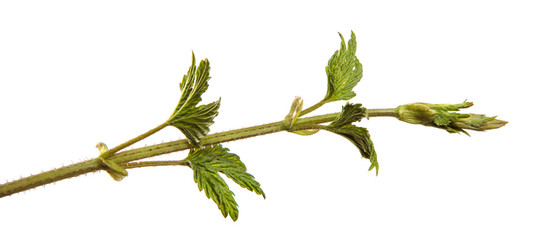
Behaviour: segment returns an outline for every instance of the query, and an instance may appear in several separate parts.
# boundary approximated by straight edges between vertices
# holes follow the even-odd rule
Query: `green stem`
[[[188,166],[188,162],[183,160],[175,160],[173,161],[153,161],[133,162],[125,163],[121,165],[123,168],[127,169],[138,168],[147,167],[166,166]]]
[[[166,123],[158,126],[139,136],[104,153],[100,157],[107,157],[109,161],[119,164],[124,167],[130,168],[150,166],[172,165],[179,164],[179,161],[162,161],[131,163],[130,162],[146,158],[193,148],[186,139],[158,144],[126,151],[117,152],[144,138],[149,136],[168,125]],[[89,160],[27,177],[0,185],[0,198],[40,186],[84,174],[101,170],[105,170],[108,168],[97,158]],[[217,144],[252,137],[288,130],[283,125],[282,121],[267,124],[228,131],[207,135],[201,139],[202,146]],[[320,124],[330,122],[338,118],[339,112],[311,117],[301,118],[297,120],[293,127],[296,126]],[[395,109],[383,109],[373,110],[369,109],[366,114],[370,117],[387,116],[394,116]]]
[[[104,158],[104,159],[114,155],[116,153],[142,140],[159,131],[167,126],[168,126],[168,122],[164,122],[164,123],[142,134],[111,149],[101,154],[100,157]]]
[[[121,152],[108,159],[115,163],[120,164],[132,161],[170,153],[189,149],[194,147],[185,139],[148,146],[122,152]],[[217,133],[208,135],[201,139],[201,145],[204,146],[213,145],[236,140],[258,136],[287,130],[284,126],[282,121],[272,123]],[[298,119],[294,125],[319,124],[333,121],[340,113],[333,113],[322,115]]]
[[[37,187],[51,183],[65,179],[96,171],[103,169],[103,167],[99,159],[92,159],[87,161],[82,162],[63,167],[27,177],[0,185],[0,197],[6,196],[23,191]]]
[[[310,107],[303,110],[301,112],[299,116],[303,116],[317,109],[327,103],[323,100],[319,102]]]
[[[397,118],[398,116],[397,110],[394,108],[382,108],[378,109],[369,109],[367,110],[368,118],[373,117],[393,117]]]

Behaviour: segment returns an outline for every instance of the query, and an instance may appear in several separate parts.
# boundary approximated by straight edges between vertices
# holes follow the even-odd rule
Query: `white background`
[[[116,183],[104,172],[89,174],[0,199],[0,234],[2,239],[54,238],[59,239],[208,239],[220,237],[227,239],[309,239],[313,238],[354,239],[542,239],[542,158],[540,154],[540,87],[542,58],[541,9],[534,1],[336,1],[332,3],[275,1],[269,4],[233,1],[182,3],[175,1],[0,1],[0,179],[11,180],[97,156],[96,143],[102,141],[112,147],[161,123],[170,115],[179,97],[178,83],[190,64],[192,50],[198,59],[208,58],[212,65],[210,88],[203,97],[206,103],[222,97],[222,106],[211,133],[280,120],[287,112],[294,97],[302,96],[308,106],[324,97],[326,87],[325,67],[330,56],[339,46],[339,31],[348,39],[352,29],[358,36],[358,56],[364,67],[364,77],[355,90],[359,95],[350,102],[358,102],[369,108],[392,107],[409,102],[457,103],[467,99],[477,104],[468,111],[496,115],[511,122],[502,129],[483,133],[473,132],[471,137],[404,123],[389,118],[375,118],[358,124],[369,129],[378,153],[381,170],[379,176],[367,171],[369,164],[347,140],[327,132],[307,137],[281,133],[224,144],[241,157],[267,194],[267,200],[231,184],[240,208],[239,220],[224,219],[214,203],[198,191],[189,168],[175,167],[130,170],[127,179]],[[168,128],[135,147],[183,138],[176,129]],[[343,103],[333,103],[316,113],[337,112]],[[155,159],[181,159],[185,154],[177,153]]]

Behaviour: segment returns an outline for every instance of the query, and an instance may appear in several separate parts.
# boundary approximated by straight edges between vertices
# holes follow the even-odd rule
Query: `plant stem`
[[[167,121],[160,125],[136,137],[117,146],[101,154],[101,157],[105,159],[113,155],[119,151],[128,147],[159,131],[169,125]]]
[[[397,118],[398,116],[397,112],[395,108],[392,109],[388,108],[382,108],[378,109],[369,109],[367,110],[368,118],[373,117],[393,117]]]
[[[301,111],[300,115],[299,115],[300,117],[305,115],[317,109],[327,103],[323,100],[319,102],[310,107],[305,109]]]
[[[167,165],[180,165],[181,161],[154,161],[131,163],[130,162],[146,158],[194,148],[186,139],[158,144],[126,151],[117,152],[153,134],[167,126],[166,122],[135,138],[128,141],[104,153],[100,157],[105,158],[126,168],[130,168]],[[105,165],[101,163],[100,158],[95,158],[89,160],[34,175],[0,185],[0,198],[40,186],[88,173],[108,169]],[[273,133],[287,130],[281,121],[271,123],[212,134],[206,136],[201,139],[202,146],[212,145],[236,140]],[[340,113],[333,113],[298,119],[294,126],[312,125],[326,123],[335,120]],[[368,109],[367,112],[368,117],[377,117],[381,116],[392,117],[396,117],[395,109]]]
[[[104,169],[99,159],[92,159],[87,161],[82,162],[63,167],[27,177],[0,185],[0,197],[2,197],[51,183],[65,179],[96,171]]]
[[[179,160],[176,160],[172,161],[151,161],[133,162],[125,163],[121,165],[123,168],[127,169],[138,168],[147,167],[166,166],[188,166],[188,165],[187,161]]]
[[[226,142],[247,138],[283,131],[287,130],[284,126],[282,121],[250,127],[227,131],[208,135],[201,139],[201,145],[204,146],[213,145]],[[132,161],[169,153],[180,151],[193,148],[186,139],[173,141],[121,152],[108,159],[115,163],[120,164]],[[316,124],[330,122],[337,118],[340,113],[331,113],[333,114],[328,114],[298,119],[295,125]]]

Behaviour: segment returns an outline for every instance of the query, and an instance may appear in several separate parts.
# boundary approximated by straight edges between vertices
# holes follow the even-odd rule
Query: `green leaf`
[[[190,143],[196,146],[200,146],[199,142],[201,138],[205,136],[210,130],[210,126],[214,123],[214,119],[218,114],[218,110],[220,106],[220,98],[218,101],[196,107],[188,111],[184,111],[181,115],[177,116],[173,119],[170,120],[170,125],[177,128],[186,136]]]
[[[463,108],[468,108],[474,105],[473,102],[468,102],[465,100],[464,102],[457,104],[429,104],[429,107],[434,110],[437,111],[445,111],[443,112],[452,111],[458,111]]]
[[[458,104],[430,104],[429,107],[432,111],[433,109],[436,113],[435,118],[433,121],[435,127],[441,128],[451,133],[455,133],[462,132],[469,135],[467,132],[462,129],[455,126],[450,123],[457,121],[461,118],[465,118],[469,117],[469,114],[463,114],[455,112],[449,112],[452,111],[458,111],[462,108],[468,108],[474,105],[472,102],[463,101],[465,102]]]
[[[326,70],[328,81],[328,87],[326,95],[323,101],[325,102],[329,102],[341,100],[348,100],[357,95],[352,90],[357,84],[361,80],[363,71],[362,66],[355,54],[356,52],[356,37],[353,31],[351,33],[351,38],[348,42],[348,48],[346,45],[343,36],[339,33],[341,40],[341,45],[340,49],[334,53],[328,62],[328,67],[327,65]]]
[[[238,218],[238,213],[239,213],[235,199],[233,198],[234,194],[228,187],[224,180],[215,172],[209,170],[204,167],[198,167],[196,164],[196,167],[193,167],[194,175],[194,180],[197,184],[200,191],[204,190],[207,198],[212,199],[217,205],[223,216],[226,217],[229,215],[235,222]]]
[[[435,115],[434,124],[435,124],[440,127],[444,127],[448,126],[451,122],[458,120],[460,118],[466,118],[470,116],[467,114],[463,114],[452,112],[445,112],[437,111],[437,114]]]
[[[200,64],[196,69],[195,60],[196,62],[194,53],[192,53],[192,63],[188,70],[187,74],[183,76],[183,78],[180,84],[181,96],[180,100],[172,116],[178,115],[180,113],[185,109],[189,109],[195,107],[201,100],[201,95],[207,90],[208,86],[208,82],[210,78],[209,74],[210,68],[210,64],[207,59],[201,60]]]
[[[353,104],[347,103],[343,108],[337,119],[330,123],[325,129],[340,135],[346,138],[356,146],[360,152],[362,156],[370,160],[371,164],[369,171],[376,167],[376,173],[378,176],[379,166],[377,161],[377,157],[374,146],[367,129],[365,128],[352,125],[353,122],[359,121],[366,115],[366,109],[360,104]]]
[[[217,205],[224,217],[230,216],[235,222],[238,217],[238,206],[233,197],[234,195],[220,175],[219,172],[231,179],[242,187],[261,195],[265,198],[265,195],[259,184],[252,175],[246,172],[246,166],[240,160],[239,156],[228,151],[230,150],[219,145],[209,146],[191,151],[186,159],[190,166],[194,172],[194,179],[197,184],[200,191],[204,190],[207,197],[213,200]]]
[[[206,58],[200,62],[199,66],[196,67],[195,62],[195,55],[192,53],[192,63],[186,75],[184,75],[180,85],[181,97],[172,115],[168,120],[169,124],[176,127],[187,137],[191,144],[200,147],[199,140],[209,132],[209,126],[213,124],[213,120],[218,114],[218,109],[220,104],[220,100],[206,105],[198,106],[196,105],[202,100],[201,95],[207,90],[208,86],[210,66],[209,62]]]
[[[354,122],[360,121],[365,115],[366,113],[366,108],[362,107],[362,104],[352,104],[348,103],[344,106],[343,106],[342,110],[339,116],[334,121],[329,124],[329,126],[334,127],[339,127],[350,124]]]
[[[377,155],[375,150],[374,145],[366,128],[356,126],[351,124],[349,125],[345,125],[338,127],[329,126],[325,128],[327,130],[331,132],[335,133],[344,137],[353,143],[358,149],[363,157],[369,159],[371,163],[369,170],[376,169],[376,173],[378,176],[379,169],[379,165],[377,159]]]

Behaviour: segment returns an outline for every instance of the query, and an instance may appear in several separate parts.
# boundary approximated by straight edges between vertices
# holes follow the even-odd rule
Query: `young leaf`
[[[346,46],[343,36],[339,33],[341,40],[341,45],[340,49],[334,53],[328,62],[328,67],[327,65],[326,70],[328,81],[328,87],[326,95],[323,101],[325,102],[329,102],[341,100],[348,100],[357,95],[351,90],[355,87],[362,77],[363,69],[362,71],[362,66],[355,54],[356,52],[356,37],[353,31],[351,33],[351,38],[348,42],[348,49]]]
[[[197,68],[195,64],[195,55],[192,53],[192,63],[186,75],[184,75],[180,84],[181,96],[180,100],[173,113],[168,120],[170,125],[178,128],[188,139],[195,146],[200,147],[199,140],[209,132],[209,126],[214,123],[213,120],[218,114],[219,102],[220,100],[209,104],[196,107],[196,106],[201,100],[201,96],[208,88],[210,65],[207,59],[202,60]]]
[[[234,194],[228,187],[224,180],[218,175],[216,171],[208,170],[204,165],[202,166],[196,164],[192,167],[194,172],[194,180],[197,184],[200,191],[204,190],[207,198],[212,199],[217,205],[222,214],[225,218],[229,215],[234,222],[238,219],[238,213],[239,213],[235,199],[233,198]]]
[[[231,179],[242,187],[261,195],[265,198],[265,195],[259,184],[252,175],[246,172],[246,166],[240,160],[239,156],[228,151],[230,150],[219,145],[209,146],[191,151],[186,159],[190,166],[194,171],[194,179],[197,184],[200,191],[205,190],[206,196],[214,201],[222,213],[224,217],[230,216],[235,222],[238,217],[238,206],[233,197],[234,195],[225,182],[218,173],[222,173]]]
[[[180,100],[173,113],[172,117],[181,113],[183,110],[192,108],[196,106],[201,100],[201,95],[207,90],[210,77],[209,73],[210,69],[210,64],[207,59],[201,60],[200,64],[196,69],[195,60],[196,62],[194,53],[192,53],[192,63],[186,75],[184,75],[182,80],[180,84],[181,96]]]
[[[366,108],[362,107],[362,104],[353,104],[347,103],[345,106],[344,105],[340,114],[337,119],[330,123],[329,126],[334,127],[339,127],[350,124],[353,122],[355,122],[359,121],[364,117],[366,112]]]
[[[376,173],[378,176],[379,169],[379,165],[377,159],[377,155],[374,146],[367,129],[365,128],[349,124],[338,127],[329,126],[325,129],[329,131],[337,134],[342,136],[346,138],[354,144],[358,149],[363,157],[369,159],[371,163],[369,170],[376,169]]]
[[[199,146],[200,139],[206,135],[210,131],[209,127],[214,123],[214,119],[218,114],[218,110],[220,106],[220,100],[213,102],[209,104],[199,106],[183,112],[183,113],[170,120],[170,125],[175,127],[179,129],[187,138],[194,146]]]

